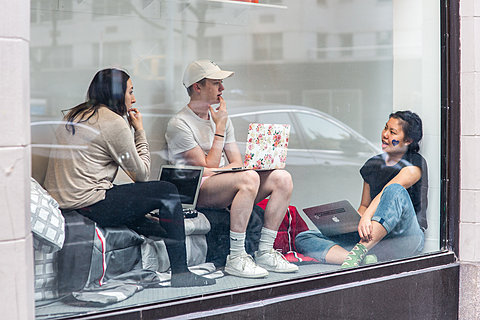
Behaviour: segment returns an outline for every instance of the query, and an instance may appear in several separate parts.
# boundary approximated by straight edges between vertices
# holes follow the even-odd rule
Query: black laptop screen
[[[181,203],[188,205],[193,205],[195,200],[196,190],[199,180],[202,174],[201,170],[197,169],[175,168],[167,168],[163,167],[161,173],[160,180],[170,182],[174,184],[177,188],[180,196]]]

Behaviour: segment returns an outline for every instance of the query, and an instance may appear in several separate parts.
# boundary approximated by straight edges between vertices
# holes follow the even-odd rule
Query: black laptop
[[[165,165],[161,167],[158,180],[173,183],[177,188],[185,217],[189,218],[196,217],[197,213],[195,209],[199,192],[202,177],[204,168],[200,166],[183,166]]]
[[[320,231],[326,236],[334,236],[358,231],[357,227],[361,217],[348,200],[343,200],[340,201],[302,209],[305,213]]]

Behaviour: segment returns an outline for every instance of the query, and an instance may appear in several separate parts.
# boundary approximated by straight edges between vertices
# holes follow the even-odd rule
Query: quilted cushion
[[[34,283],[35,291],[35,300],[38,301],[53,299],[58,298],[57,277],[57,261],[56,257],[58,253],[56,252],[50,253],[46,253],[39,250],[34,250],[34,259],[35,285]]]
[[[42,251],[46,253],[58,251],[62,248],[65,238],[64,223],[64,219],[59,209],[59,205],[40,185],[37,181],[31,178],[31,228],[34,235],[34,248]]]

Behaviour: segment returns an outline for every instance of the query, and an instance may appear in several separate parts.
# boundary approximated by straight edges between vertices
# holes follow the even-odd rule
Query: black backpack
[[[67,295],[74,291],[78,291],[84,288],[87,283],[91,264],[94,238],[95,228],[95,223],[82,215],[74,211],[62,211],[65,221],[65,239],[63,248],[58,252],[58,289],[60,295]]]
[[[204,208],[197,208],[197,210],[201,212],[206,216],[210,223],[211,227],[210,231],[206,235],[208,249],[207,250],[206,262],[212,262],[217,268],[225,266],[227,255],[229,254],[230,246],[229,232],[230,230],[230,213],[228,209]],[[253,255],[254,252],[257,251],[264,220],[264,210],[255,204],[252,213],[250,217],[246,232],[246,236],[245,247],[248,254]]]

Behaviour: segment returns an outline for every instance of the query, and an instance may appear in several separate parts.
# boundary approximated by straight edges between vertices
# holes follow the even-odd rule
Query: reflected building
[[[230,1],[172,1],[78,0],[44,1],[36,0],[31,3],[31,65],[33,117],[60,117],[59,110],[68,108],[84,99],[83,88],[95,71],[106,66],[117,66],[126,69],[135,80],[135,89],[142,105],[147,107],[161,105],[177,109],[186,101],[185,89],[180,85],[183,68],[189,62],[198,58],[212,58],[224,68],[236,71],[236,76],[228,80],[225,96],[230,99],[256,101],[309,106],[325,112],[344,122],[371,140],[377,140],[377,129],[365,124],[374,122],[383,125],[384,115],[391,111],[393,99],[393,39],[392,2],[383,0],[329,0],[263,0],[259,5]]]

